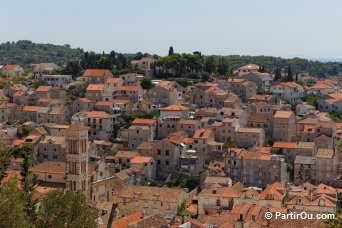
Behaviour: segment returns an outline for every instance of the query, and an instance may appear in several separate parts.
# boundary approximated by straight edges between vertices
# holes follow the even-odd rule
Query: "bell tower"
[[[66,183],[66,189],[70,191],[81,191],[88,199],[88,128],[82,125],[80,117],[78,120],[73,120],[73,124],[66,130],[66,172],[67,176]]]

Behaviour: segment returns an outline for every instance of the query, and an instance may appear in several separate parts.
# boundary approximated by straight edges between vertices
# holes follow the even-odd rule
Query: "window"
[[[161,155],[161,150],[159,148],[157,151],[158,156],[159,155]]]
[[[48,175],[48,179],[51,179],[53,177],[50,175]]]
[[[166,165],[169,165],[169,161],[167,159],[165,162]]]
[[[157,164],[161,164],[161,161],[160,160],[156,161],[159,163]]]
[[[166,150],[165,152],[168,157],[169,154],[169,150]]]

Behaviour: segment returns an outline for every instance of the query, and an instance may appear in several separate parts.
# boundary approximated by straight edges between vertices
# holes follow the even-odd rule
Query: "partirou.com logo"
[[[291,212],[287,213],[275,212],[266,212],[264,216],[267,220],[273,219],[288,220],[293,220],[297,219],[304,220],[308,219],[309,220],[324,220],[333,219],[335,218],[335,214],[327,213],[313,213],[302,211],[304,212]]]

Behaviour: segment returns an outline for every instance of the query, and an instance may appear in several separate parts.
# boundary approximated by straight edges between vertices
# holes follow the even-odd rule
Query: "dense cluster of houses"
[[[153,58],[145,57],[140,60],[134,60],[132,64],[142,69],[146,74],[131,73],[115,76],[107,69],[88,69],[79,77],[51,74],[60,67],[52,63],[33,64],[31,80],[45,82],[36,88],[23,83],[11,83],[0,91],[0,142],[9,147],[31,146],[37,164],[29,170],[38,176],[37,192],[44,194],[54,188],[83,192],[91,206],[99,209],[99,227],[110,225],[114,227],[153,227],[147,224],[159,224],[154,227],[243,227],[269,226],[271,222],[263,217],[266,212],[310,211],[316,213],[336,213],[338,197],[342,187],[340,178],[342,155],[340,141],[342,137],[342,125],[331,118],[331,112],[342,112],[342,92],[337,78],[321,79],[302,74],[296,82],[277,82],[271,73],[259,72],[260,66],[251,63],[235,70],[235,77],[212,76],[209,81],[193,83],[186,88],[174,81],[155,80],[153,88],[145,91],[139,84],[144,77],[152,75]],[[164,185],[176,178],[186,178],[197,175],[201,183],[195,188],[168,188]],[[1,74],[13,78],[24,75],[24,69],[18,65],[5,65],[0,70]],[[85,96],[70,101],[68,91],[69,86],[86,85]],[[20,177],[20,160],[13,158],[7,172],[8,177]],[[304,98],[310,95],[321,95],[316,107],[304,102]],[[180,219],[179,209],[183,204],[196,220],[189,217]],[[152,118],[143,118],[140,113],[149,114],[159,112]]]

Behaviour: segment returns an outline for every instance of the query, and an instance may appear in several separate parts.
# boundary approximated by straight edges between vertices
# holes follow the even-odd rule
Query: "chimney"
[[[143,210],[141,214],[141,219],[145,219],[144,218],[146,214],[145,210]]]

